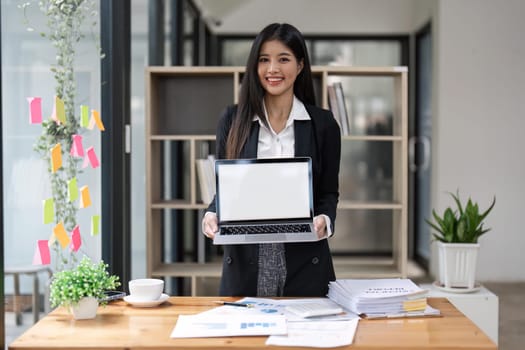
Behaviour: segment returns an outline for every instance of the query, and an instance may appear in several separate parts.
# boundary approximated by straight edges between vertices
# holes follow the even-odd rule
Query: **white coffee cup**
[[[129,288],[130,296],[133,300],[140,301],[151,301],[158,300],[163,292],[164,286],[164,281],[159,279],[150,279],[147,278],[143,279],[136,279],[129,281]]]

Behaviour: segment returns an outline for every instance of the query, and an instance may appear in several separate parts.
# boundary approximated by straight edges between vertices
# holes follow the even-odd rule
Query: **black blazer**
[[[311,120],[294,120],[295,146],[295,156],[308,156],[312,158],[314,202],[314,215],[325,214],[330,217],[333,231],[339,194],[338,189],[338,181],[341,147],[340,129],[331,112],[314,106],[305,105]],[[327,238],[317,242],[293,243],[285,243],[285,250],[287,274],[284,289],[284,296],[326,296],[328,289],[328,282],[336,279]],[[245,245],[224,245],[224,251],[220,295],[229,296],[255,296],[257,289],[258,265],[258,244],[247,244]],[[225,158],[225,152],[227,136],[238,106],[230,106],[224,112],[218,123],[216,139],[216,157],[220,159]],[[255,120],[252,124],[250,135],[241,152],[240,158],[256,158],[259,133],[259,123]],[[216,212],[214,199],[208,208],[208,211]]]

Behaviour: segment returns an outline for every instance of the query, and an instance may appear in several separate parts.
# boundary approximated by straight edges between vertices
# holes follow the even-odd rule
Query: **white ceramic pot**
[[[93,297],[85,297],[80,300],[78,304],[73,306],[70,308],[74,318],[77,320],[88,319],[92,319],[96,317],[98,306],[98,300]]]
[[[462,288],[473,289],[475,285],[477,258],[480,245],[479,243],[448,243],[438,242],[439,256],[439,281],[441,285],[447,288]]]

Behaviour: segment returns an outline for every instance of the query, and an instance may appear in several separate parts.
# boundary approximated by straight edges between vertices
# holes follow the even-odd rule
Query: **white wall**
[[[525,41],[522,36],[525,31],[525,2],[520,0],[507,0],[503,2],[487,0],[441,0],[437,7],[437,29],[434,33],[436,74],[433,125],[433,162],[432,187],[433,205],[441,211],[451,202],[444,191],[460,190],[464,197],[472,196],[484,210],[489,204],[494,194],[497,198],[497,204],[486,221],[493,230],[481,238],[481,247],[478,269],[478,279],[484,281],[498,281],[525,280],[524,258],[525,236],[520,218],[523,214],[525,193],[525,164],[522,152],[525,147],[525,142],[522,134],[525,129],[525,111],[523,104],[525,97]]]

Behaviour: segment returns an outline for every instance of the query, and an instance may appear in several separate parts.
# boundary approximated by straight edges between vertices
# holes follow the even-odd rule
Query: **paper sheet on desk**
[[[232,336],[274,335],[287,333],[286,318],[282,315],[261,315],[255,316],[252,314],[229,316],[220,315],[200,314],[195,315],[180,315],[170,337],[175,338],[225,337]]]
[[[243,303],[250,304],[254,307],[248,308],[243,308],[232,306],[220,306],[203,312],[198,315],[220,315],[224,316],[247,315],[284,315],[288,322],[300,322],[305,321],[305,319],[285,310],[286,306],[296,303],[303,303],[311,301],[318,301],[328,298],[308,298],[286,299],[277,299],[250,297],[246,297],[237,301]],[[359,318],[359,316],[346,309],[345,313],[336,315],[324,316],[306,319],[309,321],[339,321],[355,319]]]
[[[352,344],[358,324],[359,318],[343,321],[327,321],[305,322],[294,322],[288,323],[288,331],[287,335],[272,335],[266,340],[266,345],[285,346],[289,346],[327,348],[343,346]]]

